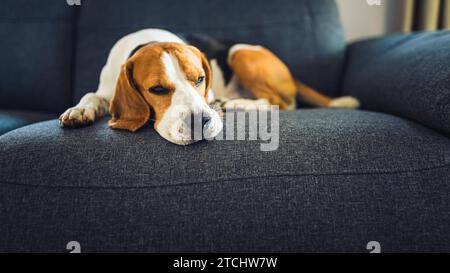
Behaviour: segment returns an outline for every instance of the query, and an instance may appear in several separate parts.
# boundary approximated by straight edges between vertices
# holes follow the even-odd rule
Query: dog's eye
[[[202,76],[201,77],[200,76],[195,84],[196,87],[200,86],[203,82],[205,78],[206,77]]]
[[[163,94],[168,93],[168,89],[161,86],[154,86],[149,88],[149,91],[156,94]]]

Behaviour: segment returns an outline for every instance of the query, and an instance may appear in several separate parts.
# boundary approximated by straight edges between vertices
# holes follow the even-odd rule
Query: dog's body
[[[344,97],[333,100],[296,81],[284,63],[268,50],[258,45],[223,43],[202,36],[180,37],[167,31],[158,29],[145,29],[126,36],[119,40],[111,50],[106,64],[102,70],[97,91],[85,95],[76,106],[65,111],[60,118],[60,125],[67,127],[75,127],[90,124],[109,111],[112,116],[110,127],[135,131],[144,125],[152,114],[155,128],[161,136],[174,143],[184,145],[192,143],[191,130],[186,120],[193,116],[201,118],[205,138],[212,138],[220,132],[222,125],[219,115],[207,105],[219,98],[223,108],[255,109],[272,105],[279,105],[280,109],[295,109],[297,96],[314,106],[329,107],[356,108],[360,105],[352,97]],[[207,54],[208,60],[197,48]]]

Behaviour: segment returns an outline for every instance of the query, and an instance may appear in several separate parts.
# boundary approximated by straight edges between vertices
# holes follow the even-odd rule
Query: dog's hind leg
[[[230,49],[228,62],[230,67],[238,78],[243,87],[250,91],[256,98],[268,100],[270,104],[279,106],[281,110],[295,109],[297,95],[299,100],[318,107],[351,108],[358,108],[359,104],[358,100],[352,97],[344,97],[332,98],[322,94],[308,86],[295,80],[286,64],[274,54],[268,50],[260,46],[236,46],[235,50]]]
[[[260,46],[248,45],[239,47],[235,46],[230,49],[228,62],[231,69],[239,80],[239,83],[257,99],[262,99],[273,105],[277,105],[283,110],[295,108],[295,104],[296,86],[293,78],[287,66],[276,56],[268,50]]]

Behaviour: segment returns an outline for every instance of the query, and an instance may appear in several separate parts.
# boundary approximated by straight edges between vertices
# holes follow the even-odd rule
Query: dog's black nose
[[[190,126],[191,130],[191,135],[192,139],[196,140],[200,140],[203,139],[203,132],[204,128],[209,121],[211,121],[211,116],[207,113],[199,113],[197,114],[191,114],[187,119],[186,124],[190,124],[187,126]]]
[[[200,128],[198,129],[205,127],[206,124],[211,120],[211,116],[207,113],[203,112],[203,113],[196,114],[192,114],[191,113],[190,118],[188,118],[191,128]],[[200,126],[201,124],[201,128]]]

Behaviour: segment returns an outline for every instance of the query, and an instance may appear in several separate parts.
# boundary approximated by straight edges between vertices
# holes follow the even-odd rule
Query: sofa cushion
[[[77,57],[75,81],[75,99],[78,100],[83,94],[96,90],[101,69],[105,63],[109,52],[116,41],[125,35],[144,28],[164,28],[176,33],[192,34],[199,33],[209,35],[218,39],[229,39],[240,42],[262,44],[275,52],[289,66],[296,77],[316,88],[331,95],[337,95],[344,57],[345,43],[336,6],[333,0],[295,0],[297,1],[285,0],[278,1],[266,0],[256,2],[237,0],[217,0],[213,1],[191,0],[142,1],[138,0],[98,0],[83,2],[80,11],[77,38]]]
[[[67,5],[66,1],[55,0],[41,1],[17,0],[6,0],[1,2],[0,15],[0,50],[4,53],[0,54],[0,100],[0,108],[17,109],[23,109],[59,113],[67,107],[72,104],[72,69],[73,65],[75,24],[75,8]]]
[[[419,32],[408,34],[400,34],[363,41],[352,44],[349,48],[346,75],[343,82],[344,93],[357,97],[360,100],[364,109],[388,113],[410,119],[450,135],[450,29],[432,32]]]
[[[68,130],[59,128],[56,120],[27,126],[0,137],[0,200],[4,201],[0,208],[0,251],[42,251],[63,252],[68,241],[79,240],[83,252],[97,251],[216,252],[332,251],[365,252],[367,242],[375,240],[381,243],[383,252],[398,251],[450,251],[450,227],[450,140],[416,123],[388,115],[362,111],[330,110],[304,110],[280,113],[280,143],[278,151],[262,152],[258,141],[219,141],[203,142],[188,146],[177,146],[164,140],[148,127],[136,133],[112,130],[106,124],[106,118],[85,129]]]
[[[30,125],[0,138],[1,152],[6,155],[2,159],[2,169],[0,176],[4,182],[33,185],[66,187],[134,187],[163,186],[194,183],[209,183],[229,179],[239,179],[253,177],[263,177],[374,173],[420,172],[425,169],[447,166],[450,162],[450,139],[412,122],[384,114],[362,111],[328,110],[303,110],[294,112],[281,112],[279,148],[271,152],[261,152],[261,141],[204,141],[188,146],[177,146],[163,139],[151,128],[147,127],[136,133],[109,129],[106,118],[89,127],[81,129],[61,129],[56,120]]]
[[[10,110],[0,110],[0,135],[1,135],[7,132],[26,125],[40,121],[54,119],[55,117],[54,115],[46,113],[28,111]]]

